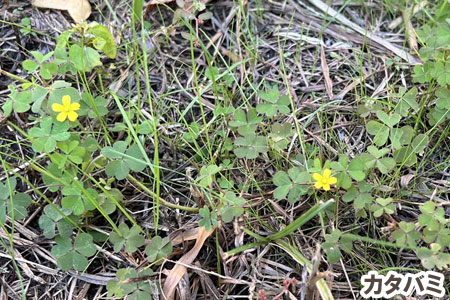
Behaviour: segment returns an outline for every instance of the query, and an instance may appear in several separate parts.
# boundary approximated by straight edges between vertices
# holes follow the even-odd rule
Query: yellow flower
[[[331,171],[330,169],[326,169],[323,171],[323,175],[316,173],[313,174],[313,179],[317,181],[314,186],[318,189],[322,188],[326,191],[330,190],[330,185],[332,184],[336,184],[337,182],[337,178],[335,177],[330,177],[331,175]]]
[[[64,122],[67,117],[70,121],[74,121],[77,119],[78,115],[75,111],[80,109],[80,104],[75,102],[76,103],[71,103],[71,98],[69,95],[65,95],[62,99],[62,105],[58,103],[56,103],[52,104],[52,110],[59,113],[57,116],[57,120],[60,122]]]

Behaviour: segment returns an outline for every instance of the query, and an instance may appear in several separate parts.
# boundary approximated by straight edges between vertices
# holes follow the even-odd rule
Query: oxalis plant
[[[97,244],[109,240],[115,252],[125,251],[131,255],[146,244],[145,251],[148,262],[156,264],[172,253],[172,246],[167,237],[163,238],[158,236],[150,237],[126,212],[123,207],[123,196],[119,189],[112,188],[111,184],[116,180],[123,180],[132,172],[142,172],[147,165],[138,146],[129,139],[115,142],[109,146],[101,147],[94,135],[82,127],[85,122],[98,121],[105,130],[103,118],[108,112],[109,101],[101,96],[94,97],[91,90],[86,89],[81,93],[72,86],[73,79],[79,79],[82,83],[86,83],[86,72],[96,72],[101,76],[103,64],[100,59],[103,54],[112,59],[116,54],[116,47],[113,37],[107,28],[102,25],[92,23],[79,25],[61,34],[58,39],[56,49],[44,55],[36,51],[30,53],[30,58],[23,62],[24,69],[32,75],[31,81],[23,80],[22,84],[9,86],[9,99],[1,106],[6,118],[12,113],[27,117],[34,126],[25,131],[12,123],[9,123],[31,141],[31,148],[38,155],[45,155],[48,159],[48,165],[40,165],[36,162],[31,162],[30,166],[42,175],[42,180],[52,194],[60,200],[57,205],[42,195],[47,202],[38,221],[44,237],[54,241],[51,252],[61,270],[85,271],[97,254],[98,248]],[[27,209],[34,201],[28,194],[16,192],[18,178],[8,177],[6,181],[0,182],[0,223],[5,224],[7,215],[14,220],[24,220],[28,214]],[[151,297],[156,286],[149,284],[147,280],[140,283],[124,282],[125,279],[151,275],[151,270],[141,271],[118,269],[117,280],[113,280],[107,285],[111,296],[139,299]],[[102,215],[114,230],[108,235],[90,229],[89,219]],[[116,225],[109,216],[118,211],[122,211],[130,222],[131,226],[124,222]],[[94,170],[104,170],[108,178],[97,180],[91,176]],[[151,133],[142,126],[138,134]]]
[[[24,69],[32,75],[32,80],[9,86],[9,99],[2,107],[5,117],[14,113],[21,117],[27,116],[33,126],[25,130],[9,123],[30,140],[33,151],[48,158],[48,165],[40,165],[34,159],[29,165],[42,176],[42,181],[59,201],[52,201],[42,194],[45,204],[38,222],[44,237],[53,241],[51,252],[61,270],[86,271],[96,256],[100,243],[110,243],[113,252],[132,254],[142,249],[149,266],[137,270],[124,266],[118,269],[115,279],[107,282],[108,296],[132,299],[151,298],[160,287],[148,280],[153,274],[152,266],[159,264],[173,252],[169,237],[151,236],[137,224],[124,208],[124,196],[119,189],[113,187],[116,182],[128,180],[153,196],[159,197],[132,175],[142,172],[154,172],[143,147],[147,137],[156,133],[149,122],[131,124],[139,117],[130,112],[124,122],[116,124],[112,131],[128,129],[131,134],[113,142],[104,121],[109,112],[107,106],[115,104],[123,110],[119,100],[114,103],[101,86],[94,92],[90,90],[85,72],[103,73],[102,54],[113,59],[117,53],[113,37],[106,27],[93,23],[80,25],[59,35],[55,51],[44,54],[30,51],[30,58],[23,62]],[[248,202],[243,195],[248,187],[245,182],[237,184],[232,179],[233,170],[261,159],[267,160],[285,158],[287,167],[276,170],[270,183],[274,199],[296,206],[304,196],[322,199],[280,231],[263,237],[244,227],[244,232],[257,241],[224,253],[232,255],[259,245],[275,243],[308,265],[308,261],[289,247],[284,238],[316,216],[333,220],[332,214],[338,205],[347,205],[356,218],[371,219],[378,223],[396,213],[400,199],[381,190],[378,177],[398,177],[399,173],[418,164],[423,153],[429,149],[433,135],[449,117],[450,105],[449,81],[445,73],[450,40],[434,34],[436,30],[450,37],[450,29],[446,22],[418,32],[424,46],[420,51],[426,64],[414,68],[415,82],[431,84],[431,102],[420,101],[417,87],[399,89],[390,93],[387,101],[366,98],[358,107],[358,114],[370,143],[361,154],[338,154],[330,159],[323,159],[317,147],[306,143],[304,153],[291,157],[289,148],[294,136],[302,136],[298,126],[274,121],[290,117],[293,110],[292,98],[278,86],[259,87],[255,93],[256,105],[216,107],[214,117],[223,119],[227,129],[217,133],[224,141],[216,152],[216,161],[200,166],[191,183],[192,191],[203,197],[198,207],[185,207],[161,202],[170,207],[198,213],[200,225],[207,230],[246,216]],[[442,269],[450,266],[450,226],[443,207],[431,200],[421,204],[418,219],[404,220],[392,225],[386,240],[376,240],[338,229],[324,231],[322,247],[330,263],[338,262],[344,253],[351,254],[356,240],[414,252],[427,269]],[[13,221],[26,219],[27,208],[34,203],[30,195],[17,191],[18,175],[0,182],[0,223],[4,224],[9,216]],[[207,134],[196,122],[188,125],[182,141],[203,156],[203,151],[199,145]],[[104,146],[100,145],[96,136],[82,124],[96,121],[104,132]],[[92,230],[89,221],[102,216],[110,226],[110,232]],[[427,115],[429,127],[420,127],[416,115]],[[226,91],[233,78],[223,76],[222,90]],[[214,67],[206,76],[210,81],[221,72]],[[121,214],[124,220],[117,224],[110,218],[114,213]],[[72,83],[75,79],[81,81],[85,89],[79,92]],[[105,174],[103,179],[92,174]],[[205,7],[197,7],[195,11],[203,11]],[[180,8],[184,1],[177,1]],[[184,18],[195,18],[187,14]]]

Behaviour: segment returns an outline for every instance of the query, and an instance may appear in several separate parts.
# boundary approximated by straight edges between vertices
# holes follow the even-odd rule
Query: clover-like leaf
[[[373,213],[375,217],[379,217],[385,213],[390,214],[394,213],[395,209],[395,205],[392,203],[393,199],[391,198],[382,198],[380,197],[376,199],[376,203],[375,203],[371,206],[371,210]]]
[[[292,126],[290,123],[286,123],[282,125],[279,123],[274,123],[272,126],[272,132],[268,135],[270,136],[272,141],[273,141],[274,149],[278,151],[283,150],[287,147],[290,141],[290,137],[294,135],[294,129],[293,131]]]
[[[123,199],[123,196],[119,189],[114,188],[98,195],[98,204],[102,209],[104,213],[108,214],[108,215],[113,213],[116,209],[116,203],[120,203]]]
[[[351,253],[352,245],[352,241],[344,235],[342,233],[339,229],[335,229],[329,234],[325,234],[325,240],[327,241],[322,244],[322,247],[327,255],[327,259],[329,263],[338,263],[341,258],[342,254],[340,250],[341,249],[348,253]]]
[[[396,113],[393,113],[389,115],[383,111],[381,110],[376,112],[377,116],[385,125],[386,125],[391,128],[393,127],[400,122],[401,118],[401,115]]]
[[[299,200],[301,196],[306,194],[309,189],[308,184],[311,180],[310,174],[298,167],[289,168],[288,173],[280,171],[275,174],[273,178],[273,182],[277,187],[274,191],[274,197],[279,200],[287,198],[290,203],[294,203]]]
[[[440,270],[444,269],[450,265],[450,254],[442,252],[442,247],[438,244],[430,244],[431,249],[426,248],[422,247],[417,250],[417,255],[421,260],[422,265],[427,269],[431,269],[436,268]]]
[[[102,64],[100,60],[100,55],[97,51],[90,47],[83,47],[83,48],[76,44],[72,44],[69,49],[69,55],[70,59],[73,63],[78,71],[88,72],[92,71],[93,68],[97,66],[101,66]]]
[[[243,214],[244,210],[243,206],[244,206],[246,202],[244,198],[238,197],[233,193],[235,192],[227,191],[223,197],[224,205],[220,208],[219,212],[222,220],[226,223],[231,222],[234,218],[239,216]]]
[[[118,141],[114,143],[113,147],[108,146],[103,148],[101,152],[105,156],[110,159],[115,159],[110,162],[107,166],[105,171],[108,176],[115,176],[119,180],[125,179],[128,175],[130,170],[137,172],[141,172],[145,169],[146,165],[145,161],[143,159],[143,155],[136,143],[127,149],[127,143],[124,141]]]
[[[366,129],[369,134],[374,135],[375,135],[374,140],[374,144],[378,146],[382,146],[386,143],[389,136],[389,128],[385,125],[377,121],[369,121],[366,125]]]
[[[108,28],[102,25],[96,25],[90,28],[89,28],[87,33],[89,33],[93,35],[94,36],[93,40],[93,44],[95,48],[104,52],[109,58],[114,59],[116,56],[116,46],[115,41]]]
[[[420,134],[416,136],[412,142],[411,146],[413,151],[416,153],[419,153],[424,151],[429,142],[429,138],[427,135],[423,134]]]
[[[378,111],[383,109],[383,107],[381,103],[380,103],[375,99],[370,98],[365,100],[360,104],[358,105],[357,110],[358,114],[362,117],[368,117],[371,113],[375,113]]]
[[[86,269],[89,263],[86,257],[90,257],[95,254],[96,248],[93,242],[92,236],[86,233],[80,233],[75,239],[73,246],[70,238],[65,238],[61,236],[57,236],[55,239],[56,244],[51,250],[53,257],[54,255],[57,259],[58,266],[63,270],[69,270],[73,268],[78,271],[82,271]]]
[[[205,227],[205,230],[208,231],[210,230],[212,226],[213,226],[217,227],[218,225],[217,215],[214,211],[210,212],[209,208],[205,205],[199,211],[199,213],[202,218],[199,222],[199,226],[201,226]]]
[[[57,206],[50,205],[44,206],[44,212],[39,219],[39,226],[43,231],[44,236],[49,239],[54,237],[56,234],[56,228],[58,229],[58,233],[61,237],[68,238],[72,235],[72,231],[74,226],[70,221],[71,219],[75,225],[77,223],[75,218],[71,214],[71,210],[64,209]],[[68,219],[70,215],[70,220]]]
[[[83,93],[81,98],[80,105],[80,109],[78,112],[80,116],[82,116],[86,115],[90,118],[98,118],[98,116],[105,116],[108,112],[107,106],[108,100],[100,96],[97,97],[91,101],[88,94],[87,93]]]
[[[398,225],[398,229],[392,233],[392,237],[395,241],[397,244],[402,245],[402,246],[407,244],[408,245],[412,247],[416,247],[417,243],[421,236],[420,232],[415,230],[415,224],[410,222],[401,221]]]
[[[207,166],[203,166],[200,170],[199,175],[197,179],[198,184],[202,187],[207,187],[212,183],[215,178],[215,175],[220,172],[221,168],[215,165],[209,165]]]
[[[372,187],[373,186],[364,182],[359,182],[357,186],[358,187],[352,186],[350,187],[345,194],[344,193],[343,199],[345,202],[349,202],[353,201],[354,208],[357,210],[361,210],[366,208],[370,203],[372,203],[373,198],[371,193]]]
[[[127,300],[131,299],[138,300],[143,299],[147,299],[152,300],[152,295],[153,289],[151,284],[146,280],[149,276],[153,275],[153,270],[149,268],[147,269],[143,269],[138,272],[133,269],[119,269],[116,274],[117,280],[111,280],[107,282],[108,297],[112,297],[114,296],[117,298],[122,299],[126,297]]]
[[[41,152],[52,152],[56,147],[58,141],[64,141],[70,137],[70,133],[68,132],[69,126],[68,122],[58,122],[53,125],[52,117],[47,117],[42,119],[40,123],[40,127],[34,127],[30,129],[28,133],[33,139],[32,147],[34,151]]]
[[[365,177],[365,172],[366,166],[364,162],[360,157],[355,157],[349,164],[348,161],[349,159],[347,155],[340,155],[338,161],[331,162],[331,168],[336,171],[341,172],[337,176],[337,186],[346,189],[350,188],[352,183],[352,178],[357,181],[362,181]]]
[[[243,137],[236,138],[234,144],[236,147],[234,150],[235,155],[239,158],[254,159],[258,157],[260,153],[266,153],[268,150],[267,144],[266,137],[262,136],[257,136],[253,134],[250,134]]]
[[[259,91],[258,96],[265,101],[265,103],[261,103],[256,106],[257,113],[264,113],[268,118],[272,117],[279,112],[280,113],[286,114],[290,112],[289,106],[290,100],[288,96],[284,95],[280,97],[280,93],[278,88],[272,88],[265,91]]]
[[[120,232],[120,236],[116,231],[111,232],[110,236],[110,240],[114,245],[114,251],[119,252],[125,245],[125,251],[129,253],[133,253],[140,247],[144,245],[145,241],[145,237],[141,233],[138,227],[134,226],[130,229],[125,223],[121,223],[118,227]]]
[[[417,104],[416,98],[418,91],[416,87],[411,88],[408,92],[406,92],[406,88],[402,87],[401,87],[398,92],[395,96],[399,98],[395,109],[396,113],[400,114],[402,116],[407,116],[410,109],[411,109],[415,112],[418,111],[419,107],[418,102]]]
[[[449,84],[450,84],[450,64],[446,62],[446,63],[439,61],[435,63],[434,62],[434,67],[432,71],[433,77],[435,77],[440,86],[445,86]]]
[[[449,89],[446,87],[439,87],[436,92],[436,97],[437,95],[438,99],[436,102],[436,107],[439,109],[446,110],[450,110],[450,89]]]
[[[402,164],[408,167],[410,167],[414,165],[417,161],[417,157],[412,148],[410,147],[401,147],[400,149],[395,151],[394,154],[394,159],[398,164]]]
[[[165,257],[166,257],[172,253],[172,245],[168,238],[161,238],[160,236],[157,236],[153,237],[150,243],[146,248],[145,251],[147,255],[147,260],[148,258],[149,262],[153,262],[161,259]]]
[[[16,193],[15,190],[17,182],[15,178],[10,178],[4,183],[0,182],[0,222],[5,223],[6,219],[6,215],[10,216],[14,220],[22,220],[26,218],[27,214],[27,207],[32,203],[32,199],[28,194],[20,193]]]
[[[64,209],[70,209],[73,213],[73,214],[77,216],[82,214],[88,211],[94,210],[95,206],[91,200],[93,199],[97,200],[98,194],[95,189],[89,188],[85,190],[88,195],[83,194],[81,190],[76,186],[76,180],[74,183],[71,187],[65,187],[62,189],[62,193],[64,196],[61,201],[61,204]],[[78,185],[82,185],[82,184],[78,182]]]

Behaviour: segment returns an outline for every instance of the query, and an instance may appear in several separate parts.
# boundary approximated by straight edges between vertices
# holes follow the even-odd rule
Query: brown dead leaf
[[[324,49],[323,44],[321,47],[321,65],[325,81],[325,86],[327,94],[330,100],[334,98],[333,93],[332,88],[333,90],[333,86],[329,73],[329,68],[326,61]]]
[[[170,272],[164,284],[163,289],[163,294],[165,297],[165,299],[171,299],[178,283],[187,271],[187,269],[183,265],[177,264]],[[200,227],[198,231],[197,239],[195,244],[193,248],[179,259],[179,263],[186,265],[187,264],[191,264],[197,256],[205,241],[214,231],[215,229],[213,226],[207,233],[204,227]]]
[[[408,174],[401,176],[400,183],[400,184],[402,187],[406,187],[409,183],[411,180],[412,179],[413,179],[415,175],[413,174]]]
[[[88,0],[32,0],[32,5],[41,8],[55,9],[62,10],[67,10],[69,14],[75,22],[79,24],[90,16],[91,12],[91,7]]]

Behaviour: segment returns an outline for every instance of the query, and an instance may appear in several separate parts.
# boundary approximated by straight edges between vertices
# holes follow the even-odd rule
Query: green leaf
[[[376,112],[377,116],[385,125],[386,125],[391,128],[400,122],[401,118],[401,115],[396,113],[389,115],[383,111],[381,110]]]
[[[396,163],[394,159],[390,158],[384,158],[377,160],[376,165],[382,174],[386,174],[388,173],[395,167]]]
[[[270,103],[260,103],[262,104],[258,104],[256,107],[257,112],[260,113],[264,114],[269,118],[274,116],[277,112],[278,111],[276,106],[274,104]]]
[[[215,165],[211,165],[207,166],[203,166],[200,170],[197,180],[200,186],[205,188],[212,184],[212,183],[215,178],[215,173],[216,175],[219,171],[220,173],[221,168]]]
[[[93,239],[91,235],[86,233],[80,233],[76,238],[74,243],[74,247],[78,252],[87,257],[93,256],[94,255],[96,251],[96,247],[93,243]]]
[[[326,242],[322,244],[322,247],[325,252],[327,255],[327,259],[330,264],[332,264],[336,263],[340,261],[342,255],[340,250],[337,244],[329,242]]]
[[[390,150],[387,148],[378,149],[372,145],[367,148],[368,152],[376,158],[380,158],[386,155]]]
[[[450,64],[446,62],[445,64],[442,62],[437,62],[434,64],[433,75],[437,80],[437,81],[441,86],[445,86],[450,83]]]
[[[41,77],[47,80],[53,79],[51,78],[58,73],[58,68],[57,64],[53,63],[45,63],[47,64],[42,64],[40,70]]]
[[[32,203],[32,199],[31,198],[28,194],[20,193],[19,194],[15,194],[12,198],[12,207],[10,201],[7,202],[8,208],[8,215],[12,217],[13,217],[13,210],[14,212],[14,216],[13,220],[22,220],[26,218],[27,214],[27,207]]]
[[[40,109],[42,104],[46,97],[48,93],[48,90],[40,86],[36,86],[32,92],[32,100],[33,104],[31,108],[32,112],[34,113],[38,113]]]
[[[133,0],[133,16],[139,21],[142,16],[144,0]]]
[[[114,160],[116,161],[111,161],[106,167],[105,171],[108,176],[113,176],[118,179],[116,180],[121,180],[125,179],[128,175],[130,170],[129,169],[127,164],[122,160]]]
[[[127,146],[127,142],[123,141],[118,141],[113,144],[113,147],[108,146],[103,148],[101,151],[102,154],[108,158],[113,159],[119,159],[123,157],[123,153],[125,153]]]
[[[130,229],[125,223],[121,223],[118,228],[122,235],[121,237],[117,232],[111,232],[110,236],[110,240],[114,245],[114,252],[120,252],[125,244],[125,251],[130,254],[135,252],[138,248],[144,245],[145,241],[145,237],[140,234],[140,229],[134,226]]]
[[[152,288],[146,279],[149,276],[153,275],[153,271],[150,269],[141,269],[139,273],[132,269],[119,269],[116,274],[117,280],[111,280],[107,282],[108,297],[114,296],[117,298],[123,299],[126,295],[126,300],[135,299],[133,300],[147,299],[151,300],[152,298],[153,289]],[[141,279],[139,280],[129,280],[131,279]]]
[[[374,144],[378,146],[383,146],[386,142],[389,136],[389,128],[386,126],[376,121],[371,120],[373,121],[369,121],[366,125],[366,128],[369,134],[374,135],[375,135],[374,140]]]
[[[258,91],[258,96],[265,101],[272,103],[276,103],[280,95],[278,88],[271,88],[273,89],[269,89],[266,91]]]
[[[39,66],[39,64],[29,59],[26,60],[22,62],[22,64],[23,67],[29,74],[35,71]]]
[[[417,92],[418,92],[416,87],[414,87],[407,92],[406,93],[406,88],[402,87],[399,90],[398,94],[395,95],[400,98],[396,106],[395,111],[397,113],[404,117],[408,115],[409,109],[411,109],[415,112],[418,111],[419,107],[417,102],[416,101]]]
[[[81,71],[85,71],[84,57],[82,48],[78,45],[74,44],[70,46],[69,51],[69,55],[70,59],[74,64],[77,70]]]
[[[103,116],[107,115],[108,111],[107,107],[108,100],[100,96],[96,97],[93,102],[93,105],[91,102],[87,93],[83,93],[82,96],[80,103],[80,109],[78,112],[80,116],[85,115],[86,115],[90,118],[98,118],[98,116]]]
[[[53,122],[51,117],[47,117],[42,119],[40,123],[40,127],[34,127],[29,130],[29,135],[35,138],[32,145],[33,149],[37,152],[50,152],[55,150],[57,141],[64,141],[70,137],[70,133],[68,131],[70,125],[66,122],[58,122],[52,126],[52,122]]]
[[[370,99],[364,100],[359,106],[358,104],[357,110],[358,114],[362,117],[367,117],[371,114],[369,113],[375,113],[379,110],[383,110],[383,106],[375,99],[368,98]]]
[[[127,150],[126,155],[124,159],[130,169],[136,172],[140,172],[144,170],[146,166],[142,153],[137,144],[134,144]]]
[[[78,71],[90,72],[93,68],[97,66],[101,66],[102,64],[100,60],[100,56],[97,51],[92,48],[85,46],[83,50],[79,45],[74,44],[70,46],[69,53],[70,60],[73,62]]]
[[[14,105],[14,110],[18,113],[22,113],[26,112],[30,109],[30,105],[32,102],[32,92],[30,91],[23,91],[17,95],[13,101]]]
[[[199,222],[199,226],[204,226],[206,231],[208,231],[210,230],[212,225],[213,225],[217,227],[218,225],[216,212],[210,212],[209,208],[205,205],[204,207],[199,210],[199,213],[202,218]]]
[[[361,181],[364,180],[365,176],[365,171],[364,173],[365,165],[362,159],[358,157],[355,157],[350,163],[347,169],[347,171],[350,175],[351,177],[357,181]]]
[[[292,183],[287,173],[283,171],[278,171],[273,178],[273,183],[278,187],[274,190],[274,194],[275,199],[282,200],[280,199],[285,199],[289,192],[291,187]]]
[[[299,200],[303,194],[304,195],[308,193],[309,187],[305,185],[293,185],[292,188],[289,193],[288,197],[288,201],[292,204]]]
[[[340,261],[341,256],[341,252],[339,248],[339,241],[342,235],[342,232],[338,229],[336,229],[331,232],[331,234],[325,234],[325,238],[326,242],[322,244],[322,247],[327,255],[327,259],[329,263],[336,263]]]
[[[410,147],[403,147],[398,150],[394,152],[394,158],[396,162],[400,164],[404,164],[405,166],[410,167],[416,163],[417,161],[417,157]]]
[[[103,42],[101,47],[96,48],[103,51],[109,58],[114,59],[116,56],[116,45],[113,37],[110,32],[105,26],[101,25],[96,25],[87,31],[93,34],[95,38],[100,38],[104,41]],[[137,5],[136,1],[133,5]]]
[[[99,206],[103,209],[104,213],[108,214],[108,215],[113,213],[116,209],[116,205],[114,201],[112,200],[114,200],[118,203],[122,202],[123,200],[123,196],[119,189],[114,188],[108,191],[109,196],[105,193],[103,193],[99,194],[98,198],[98,202]]]
[[[273,183],[277,186],[291,185],[292,184],[290,179],[287,173],[283,171],[280,171],[276,173],[273,178]]]
[[[429,142],[429,138],[427,135],[423,134],[420,134],[416,136],[412,142],[412,146],[411,144],[412,149],[415,153],[419,153],[424,151]]]
[[[153,262],[161,259],[162,258],[166,257],[172,253],[172,245],[167,237],[165,238],[164,239],[158,236],[154,236],[156,237],[153,237],[150,243],[146,248],[145,251],[147,255],[147,260],[148,258],[149,262]]]
[[[242,158],[253,159],[257,158],[260,153],[264,153],[268,151],[266,139],[264,136],[246,135],[248,136],[236,138],[234,144],[238,147],[234,149],[234,153],[238,158]]]
[[[237,109],[234,113],[233,118],[234,116],[234,120],[229,122],[229,125],[232,127],[237,127],[248,124],[247,123],[247,120],[245,112],[241,109]]]
[[[371,194],[369,193],[359,193],[357,197],[355,198],[354,203],[354,208],[357,209],[362,209],[364,208],[373,201],[373,198]]]
[[[446,87],[439,87],[436,92],[436,97],[437,95],[438,99],[436,102],[436,107],[443,110],[450,110],[450,90]]]

